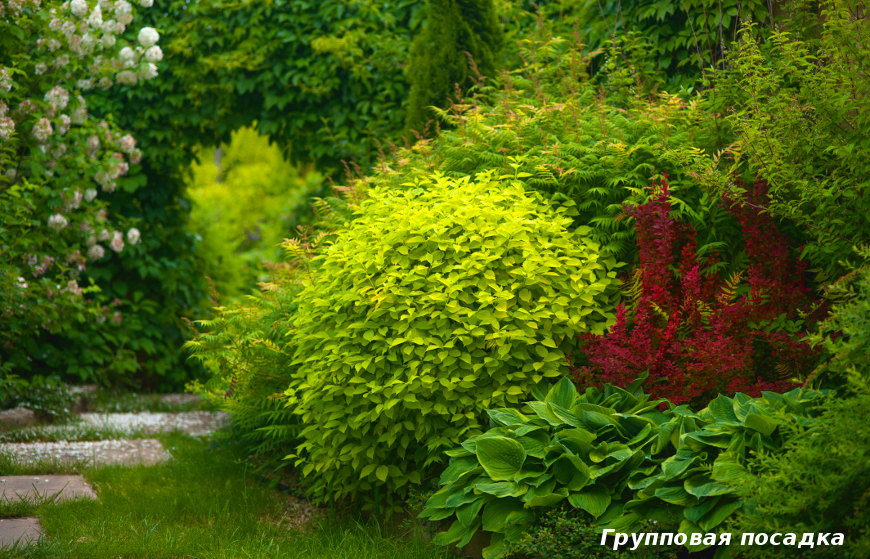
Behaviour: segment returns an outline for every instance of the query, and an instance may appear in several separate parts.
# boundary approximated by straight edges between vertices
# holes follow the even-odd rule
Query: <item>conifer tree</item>
[[[466,51],[471,55],[480,73],[486,76],[492,76],[496,68],[497,56],[503,42],[503,33],[496,16],[493,0],[430,0],[426,25],[422,33],[414,42],[408,74],[410,89],[406,122],[406,133],[413,137],[411,130],[422,131],[428,121],[434,118],[429,106],[446,107],[455,93],[457,83],[464,92],[473,85],[471,69]]]

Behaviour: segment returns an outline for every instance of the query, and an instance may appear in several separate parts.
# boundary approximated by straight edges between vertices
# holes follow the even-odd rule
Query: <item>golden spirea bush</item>
[[[602,333],[612,318],[617,293],[616,260],[599,255],[599,246],[584,236],[586,226],[569,232],[573,203],[555,206],[515,181],[496,180],[486,172],[474,178],[452,179],[438,175],[418,180],[401,190],[374,187],[345,231],[313,263],[314,274],[298,298],[299,310],[294,339],[297,379],[286,392],[288,403],[300,416],[304,427],[295,456],[305,475],[314,478],[314,495],[339,499],[375,494],[388,499],[399,497],[447,459],[443,453],[482,428],[486,408],[519,406],[542,379],[558,376],[578,332]]]

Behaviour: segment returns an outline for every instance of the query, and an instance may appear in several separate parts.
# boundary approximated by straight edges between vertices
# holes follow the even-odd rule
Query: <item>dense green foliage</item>
[[[291,365],[292,356],[270,341],[284,343],[291,330],[298,306],[294,299],[299,290],[292,272],[275,265],[270,283],[263,284],[260,292],[227,306],[219,306],[216,293],[213,300],[215,319],[198,321],[209,331],[201,333],[196,330],[194,339],[186,343],[185,348],[213,374],[205,385],[195,380],[188,387],[218,409],[230,413],[229,437],[245,446],[249,455],[271,467],[280,463],[287,450],[295,444],[299,431],[299,423],[292,410],[285,407],[280,397],[293,378],[295,367]]]
[[[734,519],[734,530],[749,532],[788,532],[800,534],[807,532],[845,533],[845,549],[829,556],[857,559],[870,555],[870,442],[866,419],[870,410],[870,371],[867,360],[867,324],[870,317],[870,273],[865,269],[855,273],[855,288],[847,291],[848,298],[836,306],[822,330],[826,337],[819,336],[831,357],[820,370],[829,374],[828,384],[842,385],[837,398],[831,398],[825,403],[822,414],[810,424],[794,422],[786,423],[791,439],[782,454],[762,454],[754,458],[759,473],[755,481],[744,486],[740,494],[752,505]],[[748,557],[787,557],[774,548],[744,550]],[[820,552],[817,557],[828,557]]]
[[[136,139],[110,119],[94,118],[98,95],[91,91],[95,84],[116,91],[130,89],[133,83],[157,77],[157,67],[140,56],[146,46],[154,60],[160,61],[157,33],[151,30],[150,38],[136,36],[145,14],[125,36],[115,37],[119,29],[112,24],[87,33],[99,10],[96,4],[81,4],[81,11],[59,2],[4,4],[0,30],[0,68],[4,77],[0,86],[0,243],[0,294],[3,300],[0,358],[0,370],[28,378],[36,375],[62,377],[76,381],[126,382],[135,372],[140,379],[171,386],[187,375],[176,367],[179,341],[167,325],[178,321],[174,314],[182,307],[175,298],[189,288],[172,282],[186,265],[195,290],[197,271],[190,262],[174,259],[170,268],[151,250],[160,243],[160,227],[135,201],[155,196],[143,187],[139,167],[142,154]],[[115,15],[130,25],[133,7],[129,3]],[[139,55],[128,46],[129,64],[119,66],[123,45],[139,47]],[[135,283],[136,275],[150,279],[160,277],[162,289],[147,281]],[[120,270],[132,271],[129,276],[118,277]],[[156,212],[166,217],[163,206]]]
[[[429,0],[426,25],[413,44],[408,73],[410,88],[405,126],[406,130],[424,134],[425,129],[434,130],[436,121],[429,107],[447,108],[458,92],[466,91],[484,76],[492,76],[498,64],[503,40],[503,32],[497,20],[493,0]]]
[[[870,269],[866,266],[843,277],[830,287],[830,295],[837,298],[839,302],[830,316],[821,326],[818,333],[811,337],[814,344],[820,344],[828,356],[813,373],[809,381],[814,382],[821,382],[829,386],[844,386],[849,376],[870,374],[870,315]]]
[[[616,261],[598,255],[598,246],[583,235],[584,229],[569,234],[571,204],[551,208],[537,196],[527,194],[519,183],[495,180],[485,173],[472,181],[422,177],[400,192],[381,187],[372,189],[345,232],[313,262],[318,266],[298,298],[299,308],[294,339],[299,381],[287,389],[287,402],[305,423],[296,463],[315,480],[314,495],[348,499],[383,485],[387,496],[406,491],[408,484],[418,484],[443,458],[442,452],[478,429],[480,415],[486,407],[519,403],[541,379],[561,374],[560,365],[578,332],[601,332],[612,316]]]
[[[870,410],[870,382],[865,374],[854,378],[851,389],[857,394],[848,398],[829,398],[822,414],[811,425],[789,422],[790,440],[782,453],[755,457],[759,471],[757,479],[742,486],[739,494],[748,501],[744,513],[734,519],[734,532],[771,533],[794,533],[801,537],[805,532],[845,534],[845,545],[837,550],[818,548],[811,557],[861,559],[870,556],[870,431],[867,427],[867,417]],[[743,550],[744,557],[785,558],[793,556],[794,550],[762,546]]]
[[[734,128],[737,142],[728,149],[733,163],[729,171],[714,175],[719,191],[749,204],[757,203],[729,179],[736,173],[758,177],[770,184],[769,200],[764,209],[801,227],[805,240],[801,256],[832,280],[848,270],[843,263],[855,264],[861,261],[854,249],[866,249],[870,240],[870,136],[870,117],[868,69],[870,31],[860,15],[859,4],[851,0],[827,1],[819,14],[815,3],[799,0],[790,4],[793,15],[783,31],[771,34],[766,43],[758,44],[747,27],[729,58],[728,70],[718,75],[712,98],[729,109],[728,121]]]
[[[604,76],[605,88],[589,77],[589,59],[579,54],[579,44],[551,35],[546,28],[525,42],[520,52],[526,61],[512,75],[503,74],[490,92],[441,113],[441,118],[454,129],[443,131],[436,140],[419,144],[413,151],[401,151],[375,169],[373,174],[398,188],[412,169],[433,170],[457,178],[488,170],[515,175],[529,187],[555,200],[572,199],[578,206],[573,225],[590,227],[588,234],[604,251],[630,263],[637,258],[637,241],[632,219],[627,219],[623,203],[641,204],[649,198],[650,176],[667,169],[672,193],[669,199],[676,217],[692,225],[698,233],[699,253],[718,252],[722,260],[712,270],[732,274],[746,264],[740,225],[697,181],[683,163],[699,150],[714,151],[721,142],[715,120],[708,117],[701,99],[687,94],[627,94],[637,83],[616,69]]]
[[[536,390],[524,409],[489,409],[491,430],[463,441],[462,446],[447,453],[453,458],[439,480],[442,487],[427,503],[422,515],[435,520],[456,517],[450,529],[436,536],[438,543],[467,542],[479,528],[493,533],[492,545],[485,551],[485,557],[501,557],[506,544],[518,541],[534,519],[531,507],[550,507],[565,501],[589,514],[598,524],[622,532],[638,531],[645,520],[656,520],[658,531],[676,530],[685,534],[718,532],[731,514],[745,505],[737,490],[752,477],[747,460],[763,451],[780,452],[789,435],[782,423],[792,416],[804,423],[820,399],[820,393],[795,390],[785,395],[767,393],[757,400],[738,393],[733,399],[721,395],[697,415],[683,406],[657,411],[662,401],[652,401],[640,391],[641,380],[624,390],[607,384],[603,391],[591,388],[580,394],[566,377],[547,391]]]
[[[507,544],[505,554],[509,557],[521,557],[525,559],[626,559],[629,555],[600,544],[600,530],[579,514],[574,513],[567,507],[548,509],[537,518],[529,532],[524,533],[517,542]]]

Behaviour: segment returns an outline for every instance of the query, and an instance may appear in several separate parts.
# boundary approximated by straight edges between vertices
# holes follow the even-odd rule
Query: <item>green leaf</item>
[[[711,532],[725,520],[729,516],[735,511],[741,508],[743,504],[743,500],[736,500],[732,501],[722,501],[699,520],[698,524],[705,532]]]
[[[484,506],[483,519],[483,530],[491,532],[503,532],[505,528],[508,517],[513,513],[523,511],[524,507],[523,503],[517,499],[509,498],[504,498],[491,501]]]
[[[754,413],[749,413],[746,417],[745,422],[746,426],[751,428],[761,433],[766,436],[770,436],[776,429],[779,424],[777,420]]]
[[[492,495],[499,498],[510,497],[522,497],[529,490],[529,485],[525,483],[503,482],[482,481],[475,484],[474,489],[478,491]]]
[[[684,487],[687,492],[697,497],[707,497],[734,493],[734,491],[729,485],[712,480],[708,474],[702,474],[691,477],[684,482]]]
[[[577,392],[573,383],[566,377],[562,377],[553,387],[548,393],[545,401],[556,405],[568,410],[573,406],[577,396]]]
[[[564,455],[552,464],[552,468],[558,481],[572,491],[578,491],[587,485],[590,479],[590,474],[589,469],[585,462],[578,457],[573,455]]]
[[[515,440],[504,437],[490,437],[478,439],[476,451],[480,463],[493,480],[511,481],[521,469],[526,457],[526,453],[521,444]]]
[[[387,480],[389,473],[389,469],[387,465],[382,465],[377,468],[376,473],[377,478],[384,482]]]
[[[611,496],[607,487],[600,483],[595,483],[584,488],[578,492],[572,493],[569,497],[569,502],[572,506],[583,509],[591,515],[596,518],[600,517],[610,505],[611,501]]]
[[[441,475],[440,482],[441,485],[448,485],[453,483],[462,475],[479,467],[479,463],[476,457],[472,455],[464,457],[452,459],[448,466]]]

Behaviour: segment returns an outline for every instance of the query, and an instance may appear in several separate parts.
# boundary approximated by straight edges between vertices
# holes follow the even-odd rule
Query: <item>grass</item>
[[[149,438],[153,436],[142,429],[124,429],[108,428],[91,425],[72,423],[65,425],[34,426],[0,433],[0,443],[21,443],[44,442],[73,441],[97,441],[115,439],[142,438]]]
[[[452,556],[449,552],[413,537],[405,539],[383,533],[377,524],[337,518],[326,513],[304,530],[294,528],[293,498],[267,488],[240,462],[232,445],[218,446],[203,440],[179,434],[158,436],[176,460],[154,466],[85,468],[78,466],[16,464],[7,457],[0,456],[0,471],[6,475],[17,473],[47,473],[43,466],[55,466],[53,473],[82,473],[93,485],[99,496],[99,501],[31,502],[18,506],[29,515],[35,512],[40,518],[46,535],[40,543],[0,551],[0,558],[78,558],[99,559],[134,558],[235,559],[239,558],[384,559],[445,559]]]

